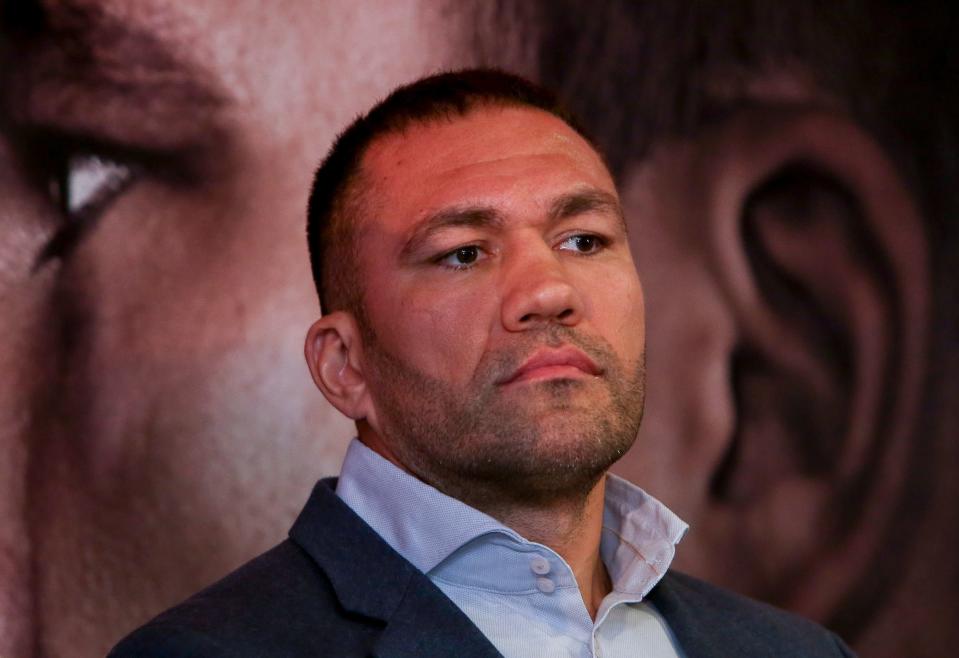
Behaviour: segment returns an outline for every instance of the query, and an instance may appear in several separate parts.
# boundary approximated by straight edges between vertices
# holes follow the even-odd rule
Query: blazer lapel
[[[404,598],[385,628],[374,650],[374,655],[380,658],[419,658],[425,656],[441,658],[502,658],[502,656],[472,622],[439,590],[424,576],[420,575],[428,587],[413,578]]]
[[[746,657],[753,656],[776,656],[780,658],[808,658],[812,656],[847,656],[852,655],[839,639],[813,623],[769,606],[716,587],[680,573],[669,571],[647,597],[663,616],[688,658],[718,658],[728,656]]]
[[[423,574],[385,542],[334,493],[336,479],[330,478],[319,482],[290,532],[290,537],[308,553],[328,577],[344,609],[387,623],[375,647],[375,655],[385,658],[424,656],[476,658],[491,658],[501,656],[464,613]]]
[[[683,655],[689,658],[721,658],[732,655],[738,655],[732,647],[724,645],[723,641],[715,636],[703,631],[704,622],[707,627],[713,627],[711,614],[706,611],[706,621],[702,619],[704,611],[698,602],[689,600],[689,593],[684,591],[682,585],[676,582],[671,573],[667,573],[650,593],[647,598],[663,616],[683,651]]]

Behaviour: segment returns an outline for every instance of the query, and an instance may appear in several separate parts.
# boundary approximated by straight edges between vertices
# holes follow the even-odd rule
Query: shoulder
[[[119,643],[110,654],[110,658],[184,656],[235,656],[350,655],[349,646],[351,640],[362,640],[364,626],[344,619],[326,576],[299,546],[287,540],[241,567],[221,580],[160,615]]]
[[[801,657],[831,657],[854,656],[850,649],[835,635],[812,621],[675,571],[669,571],[650,595],[650,599],[666,620],[679,641],[691,655],[700,655],[690,647],[705,645],[725,648],[718,655]]]

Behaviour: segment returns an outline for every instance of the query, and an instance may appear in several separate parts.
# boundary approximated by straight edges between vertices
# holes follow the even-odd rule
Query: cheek
[[[645,326],[645,308],[642,290],[638,283],[632,286],[625,286],[618,298],[619,302],[619,323],[616,329],[617,337],[623,347],[624,355],[631,360],[638,358],[645,352],[646,337]]]
[[[594,326],[623,358],[629,361],[635,360],[645,350],[645,308],[642,288],[637,277],[617,271],[604,276],[598,276],[593,279],[591,285],[592,292],[585,301],[587,308],[587,314]]]
[[[453,292],[446,285],[441,290],[436,287],[421,283],[391,295],[368,295],[368,311],[377,336],[383,346],[425,374],[453,381],[468,379],[487,347],[491,323],[495,318],[495,300],[491,294],[474,294],[465,286],[454,287]]]

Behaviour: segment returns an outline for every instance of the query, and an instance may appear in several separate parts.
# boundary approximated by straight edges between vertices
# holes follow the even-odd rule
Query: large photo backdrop
[[[678,568],[815,619],[838,632],[865,657],[950,657],[959,643],[959,445],[956,438],[957,358],[957,63],[951,44],[958,24],[944,3],[564,0],[560,1],[120,0],[10,0],[0,14],[0,654],[3,658],[98,657],[131,629],[281,540],[317,478],[335,474],[352,430],[313,387],[301,353],[305,331],[318,314],[303,231],[309,178],[339,129],[398,84],[439,69],[481,64],[513,69],[556,89],[593,132],[618,180],[647,304],[647,408],[637,444],[614,469],[677,510],[692,528],[678,549]]]

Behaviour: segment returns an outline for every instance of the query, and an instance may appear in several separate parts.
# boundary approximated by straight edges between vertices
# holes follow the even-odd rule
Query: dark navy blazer
[[[223,657],[239,658],[334,657],[377,656],[384,658],[417,657],[490,658],[501,656],[477,628],[429,579],[390,547],[334,493],[335,479],[320,481],[290,532],[290,538],[131,634],[110,652],[110,658]],[[809,621],[744,598],[675,572],[668,572],[648,597],[667,621],[687,657],[835,657],[852,655],[837,637]]]

